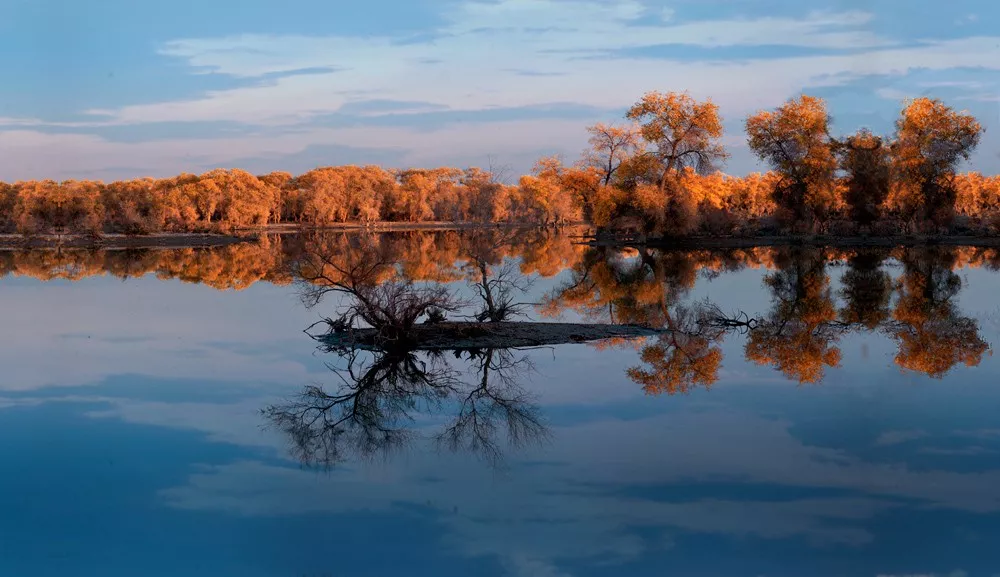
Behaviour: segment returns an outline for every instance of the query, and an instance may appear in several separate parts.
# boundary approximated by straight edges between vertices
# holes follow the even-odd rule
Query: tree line
[[[389,170],[376,166],[338,166],[318,168],[297,176],[282,171],[257,176],[240,169],[221,169],[160,179],[147,178],[110,182],[78,180],[0,183],[0,231],[28,235],[73,232],[98,236],[108,233],[139,235],[158,232],[231,231],[283,223],[315,228],[339,223],[416,222],[559,224],[584,221],[606,229],[632,228],[646,235],[809,233],[888,235],[921,232],[956,232],[965,227],[992,234],[1000,228],[1000,177],[957,173],[960,163],[970,158],[984,129],[969,113],[956,111],[934,98],[907,100],[891,136],[878,135],[865,128],[844,137],[831,136],[831,119],[823,99],[801,95],[776,108],[752,114],[745,121],[748,146],[771,170],[735,178],[718,170],[729,155],[722,144],[723,123],[717,106],[710,100],[698,101],[686,93],[647,93],[627,111],[625,125],[599,124],[588,127],[590,145],[578,162],[568,166],[558,157],[543,158],[515,184],[507,184],[500,170],[446,168]]]
[[[0,183],[0,231],[28,235],[66,233],[143,235],[160,232],[227,232],[282,223],[319,227],[341,223],[405,222],[548,223],[566,222],[572,211],[570,198],[531,177],[524,177],[516,186],[501,183],[496,171],[452,168],[389,170],[376,166],[321,167],[294,177],[285,171],[256,176],[241,169],[216,169],[200,175],[186,174],[164,179],[145,178],[111,182],[72,180],[60,182],[49,180]]]
[[[675,236],[699,233],[724,234],[757,234],[762,232],[894,235],[898,234],[962,232],[963,227],[994,234],[1000,225],[1000,177],[958,173],[961,162],[969,160],[984,130],[971,114],[954,110],[937,99],[921,98],[905,101],[892,135],[878,135],[866,128],[840,138],[831,135],[831,119],[823,99],[801,94],[773,110],[762,110],[744,119],[748,147],[771,171],[735,179],[717,170],[729,156],[722,144],[723,123],[717,106],[711,100],[699,101],[687,94],[650,92],[625,113],[629,124],[589,126],[591,147],[574,171],[564,170],[564,188],[575,193],[582,212],[597,226],[614,228],[633,227],[648,235]],[[541,174],[553,172],[545,165]]]

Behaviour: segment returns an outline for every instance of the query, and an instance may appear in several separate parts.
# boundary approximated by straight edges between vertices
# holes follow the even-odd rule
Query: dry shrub
[[[870,231],[870,235],[878,237],[890,237],[908,234],[909,229],[906,222],[900,219],[881,219],[871,224]]]
[[[826,233],[833,236],[843,237],[856,236],[859,231],[859,225],[854,221],[842,219],[838,219],[827,222],[826,229]]]
[[[740,223],[738,218],[729,211],[724,208],[717,208],[703,201],[699,207],[699,211],[701,215],[702,229],[707,233],[713,235],[733,235]]]

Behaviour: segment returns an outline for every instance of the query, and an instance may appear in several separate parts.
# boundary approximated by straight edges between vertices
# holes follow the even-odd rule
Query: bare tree
[[[478,276],[470,284],[482,302],[482,308],[475,316],[476,320],[483,322],[501,322],[509,320],[516,316],[527,316],[527,310],[531,303],[521,302],[517,300],[518,293],[523,293],[530,289],[534,280],[521,274],[514,262],[506,260],[498,267],[489,265],[484,261],[476,259],[475,266]]]
[[[516,316],[527,316],[527,310],[531,303],[519,302],[518,296],[527,292],[533,284],[533,279],[522,274],[514,261],[506,259],[499,254],[499,248],[510,245],[514,233],[506,233],[487,239],[483,236],[473,239],[470,244],[474,247],[467,267],[469,271],[469,285],[474,290],[482,304],[481,309],[473,317],[480,322],[504,322]],[[498,265],[490,264],[498,259],[502,262]]]
[[[587,128],[590,137],[588,141],[591,147],[584,152],[584,163],[601,171],[601,183],[606,186],[611,184],[612,180],[622,163],[626,161],[639,151],[641,144],[641,139],[637,127],[633,125],[619,126],[598,123]]]
[[[488,173],[490,176],[490,183],[497,184],[509,185],[510,178],[512,171],[510,164],[499,164],[493,155],[488,155]]]
[[[301,291],[300,296],[307,307],[314,307],[329,293],[339,293],[347,297],[339,304],[336,318],[328,317],[323,320],[333,332],[344,332],[356,327],[358,320],[379,331],[378,343],[382,346],[401,345],[408,342],[411,330],[421,317],[437,321],[445,312],[457,312],[465,304],[441,284],[433,283],[418,286],[411,280],[404,278],[390,261],[377,252],[348,251],[338,259],[318,251],[307,251],[291,265]]]

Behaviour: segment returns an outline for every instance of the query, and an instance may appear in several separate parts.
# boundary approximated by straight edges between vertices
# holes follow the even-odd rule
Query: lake
[[[1000,251],[941,247],[851,250],[784,247],[718,251],[668,251],[586,247],[573,231],[455,231],[289,236],[219,249],[0,252],[5,340],[0,351],[0,454],[6,469],[0,484],[0,576],[190,577],[569,576],[992,576],[1000,574],[1000,365],[991,348],[999,341]],[[518,300],[534,320],[640,324],[664,330],[655,337],[503,350],[374,352],[333,348],[306,329],[345,303],[332,292],[307,308],[294,265],[307,252],[333,263],[386,261],[418,286],[441,282],[467,301],[458,315],[474,314],[478,259],[492,275],[508,261],[517,281],[532,281]]]

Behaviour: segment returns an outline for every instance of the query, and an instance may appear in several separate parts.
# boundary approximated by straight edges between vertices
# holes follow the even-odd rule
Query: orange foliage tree
[[[836,163],[829,133],[829,118],[824,100],[802,94],[799,98],[790,100],[773,111],[761,111],[747,118],[745,125],[750,149],[762,160],[768,162],[782,178],[773,193],[777,205],[786,210],[788,220],[801,220],[824,216],[834,203],[833,186]]]
[[[954,215],[954,208],[957,192],[954,181],[956,169],[961,161],[968,160],[979,142],[983,129],[973,116],[965,112],[958,112],[936,99],[918,98],[907,102],[896,124],[896,141],[893,146],[893,163],[905,192],[912,200],[911,204],[922,218],[938,225],[949,225]]]
[[[889,194],[891,181],[890,160],[890,149],[882,138],[873,134],[868,129],[863,129],[834,144],[840,159],[840,167],[846,174],[846,188],[844,200],[849,209],[851,219],[861,225],[869,225],[880,217],[882,207]]]

